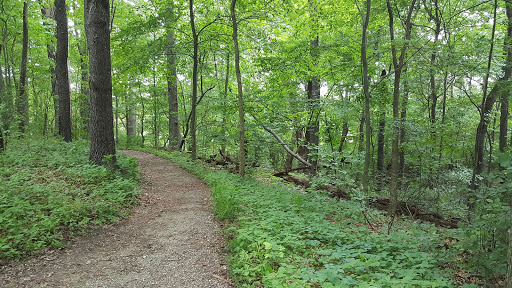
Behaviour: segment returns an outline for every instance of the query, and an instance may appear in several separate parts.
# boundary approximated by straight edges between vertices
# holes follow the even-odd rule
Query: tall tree
[[[22,56],[20,72],[20,79],[19,90],[17,100],[17,109],[19,117],[19,129],[21,133],[24,133],[29,120],[29,110],[28,105],[29,105],[27,89],[26,88],[26,81],[28,50],[28,16],[27,18],[28,5],[27,1],[24,1],[23,8],[23,28],[22,51]]]
[[[310,173],[315,174],[318,166],[318,159],[319,131],[319,114],[320,88],[320,82],[316,74],[316,71],[313,71],[313,74],[307,84],[308,90],[308,101],[310,112],[310,118],[306,130],[306,138],[309,156],[308,161],[312,164]],[[311,51],[311,56],[313,60],[313,67],[317,66],[319,40],[318,31],[318,24],[317,5],[312,0],[308,0],[312,14],[313,33],[316,34],[310,43]]]
[[[507,60],[503,68],[505,71],[505,75],[497,81],[497,82],[488,94],[487,93],[493,55],[494,43],[496,27],[498,4],[497,0],[494,1],[493,25],[491,35],[491,39],[486,73],[483,85],[483,96],[479,108],[480,120],[477,128],[475,140],[474,160],[473,177],[472,175],[471,187],[475,190],[479,188],[481,180],[480,175],[484,172],[485,140],[487,137],[487,131],[489,122],[489,116],[498,97],[504,93],[509,88],[507,84],[508,79],[511,75],[507,73],[505,66],[512,65],[509,61],[512,60],[507,57]],[[473,205],[470,203],[469,208],[471,209]],[[512,25],[512,24],[509,20],[508,25]],[[507,36],[505,40],[507,44]]]
[[[389,210],[393,215],[396,211],[396,207],[398,198],[399,180],[399,174],[400,170],[399,163],[399,142],[400,128],[398,124],[400,115],[399,114],[400,82],[402,73],[405,63],[405,57],[409,39],[410,40],[412,24],[412,14],[416,4],[416,0],[412,0],[408,10],[407,17],[404,23],[405,29],[404,42],[400,50],[400,55],[398,56],[395,42],[394,17],[390,0],[386,0],[389,19],[389,25],[392,53],[394,72],[393,101],[393,129],[391,165],[391,183],[390,187],[391,201]]]
[[[190,127],[191,141],[191,155],[192,159],[196,159],[197,155],[197,134],[196,119],[197,97],[197,85],[198,63],[198,46],[199,44],[198,35],[196,32],[195,20],[194,9],[194,0],[189,0],[190,16],[190,23],[192,32],[193,40],[193,63],[192,86],[191,113]]]
[[[509,100],[510,90],[504,90],[501,96],[500,125],[499,147],[499,151],[504,152],[507,145],[508,120],[509,116]],[[512,22],[512,1],[506,0],[505,3],[506,7],[507,25],[507,34],[505,40],[506,61],[508,64],[504,66],[504,78],[509,79],[512,74]]]
[[[90,154],[90,160],[98,164],[102,163],[105,156],[112,155],[112,162],[115,162],[115,146],[113,126],[112,85],[111,66],[110,43],[110,9],[108,0],[85,0],[84,14],[87,42],[89,49],[89,71],[90,103],[91,107],[90,130],[91,145]]]
[[[232,36],[234,44],[235,60],[235,69],[237,81],[238,95],[238,101],[239,123],[239,174],[243,176],[245,173],[246,154],[245,149],[245,115],[243,97],[243,90],[241,74],[240,67],[240,55],[238,39],[238,25],[236,15],[236,0],[232,0],[230,9],[231,13],[232,27],[233,31]]]
[[[72,142],[71,130],[70,93],[68,67],[68,24],[66,8],[66,0],[55,0],[55,19],[57,23],[56,33],[57,39],[56,64],[55,68],[56,74],[57,90],[59,101],[59,135],[63,137],[66,142]]]
[[[173,150],[179,150],[181,140],[181,136],[179,120],[178,90],[175,43],[175,36],[173,27],[168,27],[167,36],[167,84],[168,92],[169,114],[169,148]],[[174,3],[171,1],[169,12],[170,23],[167,24],[170,26],[175,22],[174,11]]]
[[[361,133],[362,131],[363,122],[366,130],[366,135],[365,156],[363,178],[363,192],[368,193],[369,180],[369,176],[371,140],[370,108],[370,99],[369,82],[368,73],[367,44],[367,32],[370,18],[371,6],[371,0],[366,0],[366,12],[363,12],[361,8],[358,7],[363,22],[362,29],[361,59],[362,69],[363,94],[365,99],[363,118],[365,120],[361,121],[360,130]]]

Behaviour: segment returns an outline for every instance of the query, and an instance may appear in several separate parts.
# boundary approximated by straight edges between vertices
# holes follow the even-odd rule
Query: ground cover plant
[[[413,223],[407,227],[394,228],[389,235],[384,227],[378,228],[377,224],[384,218],[377,212],[368,210],[357,201],[337,201],[320,192],[310,191],[306,193],[276,185],[265,185],[252,177],[242,177],[227,172],[210,169],[179,154],[173,154],[172,159],[188,170],[205,179],[212,188],[215,209],[221,219],[231,220],[232,224],[227,229],[230,251],[230,269],[239,287],[449,287],[455,285],[448,279],[451,271],[439,268],[448,257],[440,242],[440,238],[433,226]],[[172,158],[166,152],[148,150],[167,158]],[[366,225],[369,216],[376,227]]]
[[[60,248],[64,246],[66,238],[71,235],[85,232],[88,228],[97,227],[129,214],[129,207],[137,203],[138,184],[137,179],[137,166],[135,160],[122,155],[117,155],[117,168],[111,168],[95,165],[89,162],[88,143],[79,141],[68,143],[53,139],[35,141],[29,140],[11,141],[11,148],[0,155],[0,263],[10,259],[35,253],[46,247]]]

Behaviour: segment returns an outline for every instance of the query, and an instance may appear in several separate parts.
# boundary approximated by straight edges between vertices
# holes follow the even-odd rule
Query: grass
[[[69,236],[84,233],[92,228],[114,221],[129,214],[129,208],[137,203],[136,195],[138,191],[136,164],[134,160],[122,155],[118,155],[118,164],[121,168],[115,170],[91,164],[88,159],[88,143],[82,142],[67,143],[53,139],[47,140],[28,140],[12,141],[9,149],[0,155],[0,263],[12,259],[34,254],[47,247],[62,248]]]
[[[277,185],[265,185],[253,177],[242,177],[223,171],[213,170],[180,154],[169,154],[163,151],[144,149],[177,162],[180,166],[204,179],[212,188],[215,210],[220,219],[229,221],[226,230],[229,241],[230,270],[239,287],[451,287],[456,285],[448,279],[450,271],[440,267],[448,256],[434,226],[411,223],[404,229],[396,229],[388,235],[386,228],[380,230],[377,225],[386,219],[377,212],[366,208],[357,201],[337,201],[320,192],[313,191],[305,193]],[[366,217],[376,224],[374,228],[366,224]]]

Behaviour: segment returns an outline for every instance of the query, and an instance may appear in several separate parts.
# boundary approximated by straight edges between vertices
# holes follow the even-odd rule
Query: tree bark
[[[28,5],[27,1],[24,1],[23,8],[23,28],[22,51],[22,56],[20,72],[20,80],[19,91],[17,99],[17,110],[19,117],[19,122],[18,126],[21,133],[25,133],[26,127],[29,121],[29,107],[28,94],[26,90],[26,81],[28,50],[28,19],[27,17]]]
[[[223,112],[222,125],[221,130],[221,134],[223,138],[222,141],[221,150],[225,155],[227,143],[226,136],[227,114],[227,110],[228,96],[229,74],[230,62],[230,53],[229,49],[228,49],[226,57],[226,71],[224,87],[224,93]]]
[[[510,90],[505,90],[501,96],[500,126],[499,145],[499,151],[504,152],[507,146],[508,119],[509,117],[509,98]],[[505,1],[506,8],[507,22],[507,34],[505,40],[506,62],[509,64],[504,66],[504,78],[509,79],[512,74],[512,67],[510,66],[512,63],[512,1]]]
[[[196,119],[197,97],[197,84],[198,62],[198,36],[196,32],[193,2],[193,0],[189,0],[190,16],[190,22],[193,38],[193,64],[192,87],[191,112],[190,130],[191,138],[191,157],[194,161],[197,157],[197,141],[196,136],[197,132],[196,125]]]
[[[370,108],[370,100],[369,83],[368,70],[367,47],[367,31],[369,23],[370,18],[371,4],[371,0],[366,0],[366,12],[363,17],[362,40],[361,53],[362,73],[363,91],[365,102],[364,108],[365,130],[366,135],[365,156],[363,178],[363,192],[367,194],[369,185],[369,169],[370,165],[371,135]]]
[[[395,214],[398,200],[399,178],[399,139],[400,129],[398,124],[399,122],[399,111],[400,83],[401,75],[405,62],[405,56],[411,33],[411,24],[412,14],[417,0],[412,0],[410,5],[405,23],[405,31],[404,42],[401,48],[400,56],[397,55],[394,33],[394,19],[390,0],[386,0],[389,19],[389,24],[392,53],[393,63],[395,76],[394,78],[393,101],[393,130],[391,164],[391,181],[390,190],[391,202],[389,207],[389,211],[391,214]]]
[[[385,117],[386,117],[384,107],[381,107],[381,110],[379,118],[379,123],[377,139],[377,175],[377,191],[380,192],[382,188],[383,179],[385,175],[384,170],[384,156],[385,124],[386,124]]]
[[[497,4],[497,0],[494,0],[494,19],[492,31],[491,42],[488,60],[487,70],[487,74],[484,79],[483,96],[480,105],[480,120],[477,128],[475,140],[475,153],[473,174],[471,184],[471,188],[475,190],[479,188],[481,180],[480,176],[484,170],[485,144],[485,139],[487,135],[487,131],[489,119],[488,119],[496,100],[508,86],[506,82],[508,80],[505,75],[503,78],[499,79],[487,96],[487,88],[491,65],[493,53],[496,26]],[[469,210],[471,210],[473,205],[469,202]],[[506,61],[505,66],[512,64]]]
[[[181,136],[179,118],[178,91],[175,45],[175,37],[173,28],[168,28],[167,41],[167,83],[168,93],[169,115],[169,148],[172,150],[178,150],[181,142]],[[171,22],[174,20],[174,9],[173,4],[171,4],[170,12]]]
[[[102,164],[105,156],[112,155],[111,164],[115,164],[115,146],[113,126],[112,85],[111,66],[110,43],[110,12],[108,0],[85,0],[84,14],[87,42],[89,49],[89,67],[90,71],[89,75],[90,99],[91,110],[90,129],[91,146],[90,153],[90,160],[97,164]]]
[[[340,144],[338,148],[338,152],[341,154],[343,152],[344,144],[348,135],[349,130],[347,122],[343,122],[342,129],[341,137],[340,142]]]
[[[243,90],[241,74],[240,67],[240,56],[238,38],[238,30],[235,7],[236,5],[236,0],[232,0],[230,9],[231,13],[232,26],[233,32],[232,36],[234,44],[235,60],[235,69],[237,81],[238,93],[238,101],[239,123],[239,174],[243,176],[245,173],[246,153],[245,148],[245,116],[243,96]]]
[[[72,142],[71,127],[70,94],[68,64],[68,31],[66,5],[65,0],[55,0],[55,18],[57,23],[56,34],[57,40],[56,61],[56,65],[55,69],[56,75],[57,90],[59,102],[59,135],[63,138],[65,142]]]
[[[81,38],[81,36],[77,36],[77,46],[80,57],[80,75],[81,79],[80,86],[80,115],[82,123],[82,128],[85,133],[84,138],[88,139],[90,112],[89,88],[88,83],[89,80],[87,52],[87,46]]]

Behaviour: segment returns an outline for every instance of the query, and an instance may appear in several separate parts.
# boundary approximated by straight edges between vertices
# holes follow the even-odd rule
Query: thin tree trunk
[[[240,67],[240,56],[238,38],[238,29],[237,24],[236,14],[235,10],[236,0],[232,0],[230,9],[231,13],[231,18],[232,22],[233,32],[232,36],[234,44],[235,60],[235,69],[237,81],[238,93],[238,101],[239,123],[239,143],[240,147],[239,152],[239,174],[243,176],[245,173],[246,154],[245,147],[245,115],[243,97],[243,90],[241,74]]]
[[[70,92],[68,66],[68,31],[66,5],[65,0],[55,0],[55,17],[57,24],[56,36],[57,36],[56,67],[55,67],[58,97],[59,101],[59,135],[64,138],[65,142],[72,142],[71,129]]]
[[[382,188],[383,179],[385,175],[384,170],[384,157],[385,123],[386,125],[385,116],[386,118],[384,107],[381,107],[381,110],[379,118],[379,124],[377,140],[378,141],[377,146],[377,187],[376,191],[380,192]]]
[[[484,79],[483,95],[480,107],[480,121],[477,129],[475,141],[475,156],[473,174],[471,183],[471,187],[475,190],[479,188],[481,180],[480,175],[484,172],[485,140],[487,133],[488,124],[487,122],[489,113],[491,112],[495,102],[499,95],[503,93],[504,85],[507,78],[500,78],[488,95],[487,94],[488,82],[489,78],[494,46],[495,32],[496,28],[497,0],[494,0],[494,19],[491,38],[491,42],[488,60],[487,70],[487,74]],[[473,205],[469,202],[469,210],[471,210]],[[511,65],[512,63],[505,62],[505,65]]]
[[[5,110],[6,110],[5,103],[5,89],[3,75],[3,70],[1,64],[0,67],[0,107],[2,107],[0,110],[0,153],[4,151],[5,150],[5,146],[3,128],[6,123]],[[2,50],[3,46],[4,45],[0,44],[0,55],[2,54]]]
[[[225,78],[224,93],[223,110],[223,114],[221,132],[222,138],[223,136],[221,150],[224,155],[226,151],[227,142],[226,135],[227,117],[228,91],[229,79],[230,57],[230,53],[228,49],[226,57],[226,73]]]
[[[193,0],[189,0],[190,16],[190,22],[193,38],[193,64],[192,87],[191,112],[190,130],[191,138],[191,157],[194,161],[197,157],[197,144],[196,133],[197,135],[196,126],[196,119],[197,97],[197,84],[198,62],[198,36],[196,30],[194,19],[194,9]]]
[[[405,92],[402,96],[402,108],[400,116],[400,145],[399,156],[400,160],[399,165],[400,166],[399,171],[399,177],[402,178],[405,176],[405,155],[404,146],[406,142],[406,132],[405,125],[407,114],[407,108],[409,93],[408,85],[408,81],[406,79],[404,82],[404,88]],[[406,69],[404,69],[404,74],[406,73]]]
[[[115,146],[113,126],[112,89],[111,63],[110,48],[110,12],[108,0],[85,0],[84,12],[85,26],[89,54],[90,84],[90,103],[91,107],[90,130],[91,145],[90,154],[90,160],[97,164],[101,164],[107,155],[112,155],[110,164],[114,164],[116,160],[115,155],[116,151]]]
[[[394,70],[395,75],[394,79],[393,100],[393,130],[391,164],[391,179],[390,192],[391,200],[389,212],[394,215],[396,212],[398,198],[399,180],[399,137],[400,131],[398,123],[399,123],[399,109],[400,87],[400,81],[405,62],[405,56],[408,45],[408,40],[410,39],[412,14],[417,0],[412,0],[410,5],[405,24],[405,30],[404,43],[401,48],[400,56],[397,55],[394,33],[394,19],[392,10],[390,0],[386,0],[389,18],[389,23],[392,53]]]
[[[371,0],[366,0],[366,12],[363,17],[362,43],[361,50],[362,73],[363,91],[365,102],[364,110],[365,128],[366,137],[365,154],[364,168],[363,177],[363,192],[367,194],[369,185],[369,175],[371,143],[371,134],[370,111],[370,98],[369,85],[368,70],[367,47],[367,31],[369,23],[370,18],[371,4]]]
[[[343,122],[342,127],[342,131],[339,148],[338,147],[338,152],[341,154],[343,152],[344,144],[348,135],[349,130],[347,122]]]
[[[17,109],[19,117],[19,125],[18,125],[20,133],[25,133],[26,127],[29,121],[28,94],[26,90],[26,81],[28,50],[28,20],[27,16],[28,4],[26,0],[23,5],[23,28],[22,51],[22,56],[20,72],[20,80],[19,91],[17,101]]]

